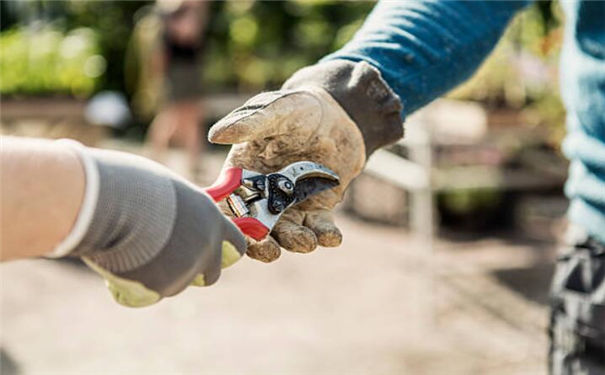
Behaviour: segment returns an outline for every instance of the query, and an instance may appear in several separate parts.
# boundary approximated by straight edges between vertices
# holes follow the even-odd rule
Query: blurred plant
[[[254,91],[278,86],[294,72],[305,65],[311,64],[345,43],[361,25],[363,20],[375,3],[370,1],[351,2],[329,1],[294,1],[278,2],[249,1],[214,2],[207,38],[206,61],[204,72],[204,80],[209,91],[223,91],[227,88],[236,88],[243,91]]]
[[[364,18],[374,5],[372,1],[349,2],[331,1],[305,1],[301,0],[281,2],[242,0],[244,1],[213,2],[207,37],[204,77],[208,90],[212,92],[237,89],[251,91],[277,86],[300,67],[313,63],[326,54],[343,45],[361,25]],[[137,10],[154,2],[148,1],[67,1],[35,0],[24,2],[0,1],[2,15],[2,35],[8,39],[16,34],[24,35],[33,22],[60,34],[68,33],[73,29],[85,27],[94,31],[97,52],[107,63],[103,74],[95,79],[95,90],[126,90],[124,64],[127,49]],[[58,86],[41,86],[36,83],[3,86],[3,92],[30,93],[51,91]],[[11,65],[9,75],[17,75],[21,68]],[[19,39],[19,43],[29,43],[29,39]]]
[[[456,214],[467,214],[471,212],[484,210],[496,207],[502,201],[502,192],[494,189],[471,189],[467,190],[455,190],[439,194],[439,203],[452,212]]]
[[[0,5],[2,16],[2,32],[0,36],[3,48],[0,58],[2,62],[2,73],[1,93],[34,94],[55,92],[79,95],[88,95],[94,91],[104,89],[124,91],[124,71],[123,67],[126,48],[133,23],[133,14],[150,1],[81,1],[73,0],[59,1],[47,0],[9,1],[1,0]]]
[[[88,28],[76,28],[65,34],[52,26],[39,24],[28,28],[18,28],[3,32],[0,36],[0,90],[1,94],[12,93],[67,93],[79,96],[90,94],[95,88],[98,78],[105,72],[106,60],[99,53],[97,32]]]
[[[448,96],[456,99],[480,101],[493,108],[511,108],[520,110],[523,123],[530,126],[544,126],[548,131],[552,146],[558,146],[564,133],[564,110],[560,99],[558,85],[558,66],[560,50],[562,42],[561,12],[559,2],[549,1],[538,1],[516,17],[498,45],[473,78],[453,91]]]
[[[66,22],[68,27],[75,27],[82,25],[94,28],[99,34],[99,45],[103,55],[110,63],[101,83],[103,89],[125,91],[124,65],[127,47],[130,36],[135,20],[134,16],[139,9],[154,2],[148,0],[132,1],[86,1],[70,0],[68,8]]]
[[[437,206],[439,210],[440,225],[445,228],[448,228],[458,234],[463,233],[476,232],[480,232],[484,234],[486,230],[501,230],[504,228],[509,228],[514,219],[515,203],[515,195],[492,189],[473,189],[471,190],[461,190],[437,193]]]
[[[93,90],[117,90],[132,93],[138,82],[126,82],[126,72],[136,70],[138,65],[127,60],[126,55],[137,12],[153,1],[58,1],[46,0],[12,1],[0,0],[2,57],[2,93],[32,93],[57,91],[81,94],[89,93]],[[252,91],[276,88],[296,70],[343,46],[354,34],[374,5],[373,1],[295,0],[283,2],[240,0],[213,2],[206,39],[203,76],[205,92]],[[561,13],[557,1],[538,1],[517,17],[491,56],[472,79],[449,95],[455,98],[480,101],[490,106],[523,109],[523,121],[531,125],[548,127],[556,144],[562,134],[563,112],[556,87],[558,58],[562,34],[560,26]],[[92,44],[78,53],[87,54],[66,59],[61,51],[61,44],[83,39]]]

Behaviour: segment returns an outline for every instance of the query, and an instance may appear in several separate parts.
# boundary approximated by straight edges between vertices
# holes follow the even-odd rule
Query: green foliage
[[[1,7],[3,24],[0,39],[3,47],[0,57],[2,68],[1,93],[26,94],[43,94],[56,92],[80,95],[87,95],[98,89],[124,90],[124,58],[136,11],[151,1],[78,1],[33,0],[29,1],[1,1]],[[69,57],[69,45],[80,51]]]
[[[207,37],[207,46],[205,59],[204,80],[209,91],[224,91],[225,89],[256,90],[278,86],[296,70],[317,60],[345,43],[361,25],[363,20],[374,4],[373,2],[301,1],[273,2],[269,1],[214,2]]]
[[[558,60],[561,44],[562,31],[560,27],[554,27],[556,21],[544,19],[543,2],[539,2],[516,17],[490,56],[477,72],[472,79],[468,81],[451,94],[456,98],[477,100],[489,103],[493,105],[505,105],[519,107],[536,100],[549,93],[557,92],[556,88]],[[553,4],[549,1],[544,3]]]
[[[65,6],[63,15],[58,19],[64,23],[66,29],[71,29],[77,27],[89,27],[95,30],[99,35],[98,42],[101,53],[108,62],[106,74],[101,77],[100,87],[107,89],[125,91],[124,64],[129,39],[135,20],[135,13],[142,7],[153,2],[148,0],[126,1],[88,1],[72,0],[58,2]],[[52,0],[46,0],[45,2],[56,3]]]
[[[441,193],[439,197],[440,204],[446,209],[457,214],[468,214],[477,211],[491,209],[497,206],[502,201],[502,192],[492,189],[471,189],[469,190],[457,190]]]
[[[15,29],[3,32],[0,36],[0,93],[67,93],[75,95],[86,95],[91,93],[95,88],[98,79],[105,71],[106,61],[99,53],[97,35],[93,30],[86,28],[76,28],[66,34],[50,26],[46,26],[41,28],[23,29]]]
[[[516,17],[490,56],[472,78],[448,95],[456,99],[480,101],[492,107],[506,107],[519,109],[522,113],[524,122],[531,126],[544,126],[549,130],[551,143],[555,146],[559,144],[564,133],[564,112],[559,93],[558,80],[559,56],[562,43],[562,16],[559,3],[551,0],[537,2]]]
[[[149,6],[153,1],[55,1],[51,0],[9,1],[0,0],[2,14],[1,55],[1,93],[46,93],[55,91],[84,95],[100,89],[126,90],[125,64],[136,72],[137,64],[125,63],[134,23],[140,18],[141,8]],[[205,41],[203,79],[206,92],[251,91],[276,88],[296,70],[343,46],[352,37],[374,5],[372,1],[345,2],[330,0],[261,1],[240,0],[212,2]],[[553,126],[553,134],[560,134],[563,113],[556,89],[558,55],[561,42],[560,11],[557,2],[540,1],[517,17],[494,52],[473,79],[451,95],[457,98],[481,101],[491,105],[524,108],[529,124]],[[73,56],[66,58],[62,45],[83,39],[88,45]]]
[[[3,21],[2,41],[15,50],[22,49],[15,57],[2,58],[8,80],[6,84],[2,83],[2,93],[44,93],[55,90],[62,92],[89,92],[93,89],[108,89],[125,90],[124,62],[137,11],[154,2],[146,1],[67,1],[33,0],[25,2],[12,2],[2,1]],[[206,39],[204,79],[208,91],[243,90],[257,90],[278,85],[300,67],[313,63],[326,54],[341,46],[352,36],[374,4],[370,1],[352,2],[326,1],[290,1],[282,2],[245,0],[241,1],[213,2]],[[84,27],[94,32],[94,43],[91,47],[107,61],[105,72],[91,82],[86,81],[85,88],[73,90],[64,83],[53,82],[52,65],[47,61],[26,59],[32,46],[26,46],[33,40],[26,37],[30,25],[23,20],[37,19],[39,24],[44,24],[45,33],[51,33],[57,41],[46,46],[59,49],[59,39],[64,38],[73,30]],[[40,77],[33,73],[21,75],[28,66],[33,71],[40,69],[32,63],[42,63],[45,78],[40,82],[33,82]],[[51,56],[60,56],[60,51],[48,52]],[[6,24],[12,27],[6,32]],[[14,43],[24,44],[17,47]]]

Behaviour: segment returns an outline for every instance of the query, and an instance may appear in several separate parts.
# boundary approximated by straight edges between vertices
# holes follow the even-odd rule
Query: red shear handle
[[[228,196],[241,185],[242,172],[241,168],[234,167],[230,167],[222,171],[222,173],[214,184],[206,188],[205,192],[211,196],[215,202],[220,201]]]
[[[242,168],[231,167],[222,171],[221,175],[213,185],[205,189],[206,193],[210,195],[216,203],[225,198],[235,190],[241,186],[242,172]],[[258,241],[266,237],[270,230],[258,220],[252,217],[237,217],[232,220],[244,234]]]
[[[270,230],[258,220],[254,218],[250,217],[238,217],[233,219],[233,221],[244,234],[258,241],[259,241],[266,237]]]

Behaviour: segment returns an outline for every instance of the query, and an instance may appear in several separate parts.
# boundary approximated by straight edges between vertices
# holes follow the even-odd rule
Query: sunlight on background
[[[549,0],[518,15],[494,51],[471,80],[409,119],[405,140],[387,149],[392,158],[421,164],[415,170],[433,184],[414,191],[385,176],[397,174],[383,158],[355,181],[336,216],[346,239],[341,249],[322,249],[305,257],[286,253],[276,264],[264,265],[245,259],[208,291],[191,291],[149,309],[133,311],[114,306],[101,281],[78,263],[62,261],[15,262],[2,266],[2,373],[142,373],[159,372],[202,373],[248,372],[349,373],[494,373],[495,369],[520,374],[544,372],[546,309],[546,294],[556,238],[566,206],[562,191],[567,165],[560,152],[564,115],[557,87],[562,18],[558,4]],[[161,112],[169,92],[164,77],[154,76],[156,52],[164,37],[162,1],[1,1],[0,66],[1,134],[53,138],[74,138],[90,146],[123,150],[150,157],[149,128]],[[279,2],[245,1],[211,2],[198,63],[186,80],[198,89],[192,110],[201,112],[199,124],[205,135],[210,125],[260,91],[278,89],[291,74],[341,47],[355,35],[374,2],[300,1]],[[200,142],[202,167],[191,171],[183,148],[189,135],[177,133],[163,163],[202,186],[214,181],[229,148]],[[430,239],[417,237],[414,220],[431,219]],[[421,194],[427,204],[417,205]]]

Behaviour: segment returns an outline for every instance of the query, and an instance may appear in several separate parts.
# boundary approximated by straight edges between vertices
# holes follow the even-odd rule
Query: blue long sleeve
[[[526,5],[529,1],[483,1],[407,0],[398,2],[382,1],[377,5],[360,30],[346,46],[321,60],[366,62],[378,69],[384,79],[400,98],[403,104],[402,118],[468,79],[493,48],[514,14]],[[562,97],[566,105],[568,134],[563,145],[564,152],[571,162],[570,174],[565,191],[571,202],[568,217],[571,222],[583,228],[592,236],[605,243],[605,29],[603,22],[605,18],[605,1],[562,0],[561,4],[566,15],[565,34],[561,60],[561,77]]]
[[[349,43],[336,52],[325,57],[322,61],[340,59],[367,62],[380,70],[384,79],[399,96],[404,106],[403,117],[443,94],[471,76],[495,45],[514,14],[525,5],[528,1],[457,1],[429,0],[425,1],[407,0],[398,2],[384,1],[379,2],[367,19],[363,26]]]

